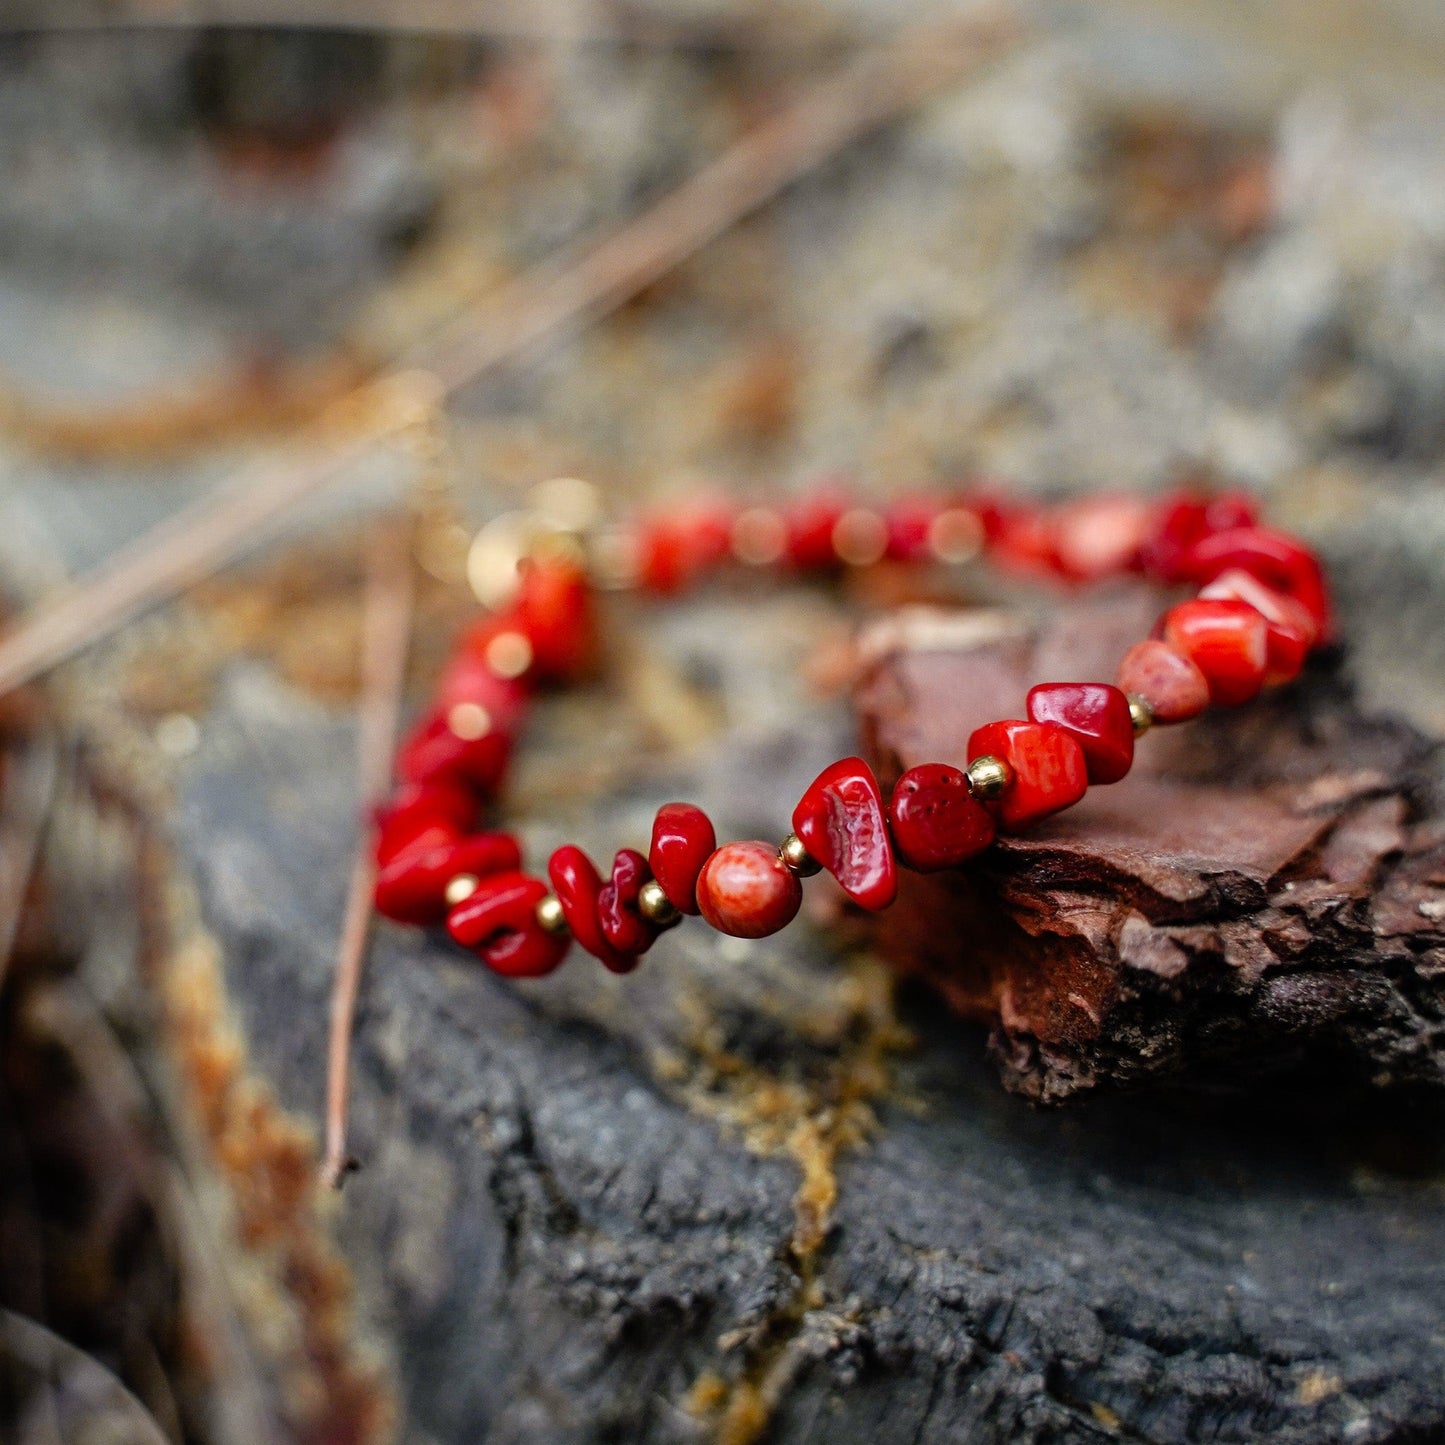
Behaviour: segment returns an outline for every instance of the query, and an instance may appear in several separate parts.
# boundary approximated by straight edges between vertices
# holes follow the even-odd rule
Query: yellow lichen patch
[[[1295,1397],[1297,1403],[1304,1406],[1313,1406],[1339,1393],[1344,1386],[1340,1377],[1320,1370],[1314,1370],[1302,1377],[1296,1386]]]
[[[833,986],[802,1020],[788,1012],[788,1022],[803,1044],[785,1076],[768,1072],[726,1048],[718,1021],[695,999],[689,1054],[670,1054],[658,1061],[657,1074],[682,1092],[691,1107],[723,1122],[758,1154],[791,1158],[801,1175],[793,1200],[794,1223],[789,1246],[797,1276],[796,1290],[762,1324],[720,1342],[723,1349],[750,1342],[742,1371],[728,1382],[712,1370],[701,1375],[686,1398],[687,1409],[714,1424],[718,1445],[749,1445],[760,1437],[803,1357],[797,1345],[807,1318],[827,1303],[817,1268],[838,1199],[837,1160],[844,1151],[862,1145],[878,1125],[873,1103],[890,1085],[887,1055],[909,1041],[893,1012],[892,974],[871,959],[855,957],[836,975]]]
[[[244,1260],[242,1296],[254,1332],[277,1354],[281,1391],[292,1435],[299,1441],[367,1445],[392,1438],[395,1406],[378,1367],[359,1360],[351,1337],[351,1282],[349,1272],[324,1232],[318,1195],[316,1150],[309,1133],[281,1108],[268,1089],[247,1072],[245,1047],[227,1019],[218,953],[212,941],[196,931],[175,949],[161,979],[166,1024],[173,1041],[178,1068],[204,1139],[225,1186]]]

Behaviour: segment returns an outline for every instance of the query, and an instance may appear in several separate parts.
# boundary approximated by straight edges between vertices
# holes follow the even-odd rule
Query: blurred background
[[[716,491],[769,500],[841,474],[870,499],[974,475],[1048,498],[1203,481],[1258,492],[1271,519],[1317,542],[1333,571],[1364,702],[1438,734],[1445,721],[1445,9],[1430,0],[1072,0],[979,10],[907,0],[598,0],[199,3],[0,0],[0,571],[11,621],[193,501],[246,476],[286,476],[315,442],[309,430],[370,377],[479,337],[485,368],[462,368],[447,413],[446,503],[472,528],[556,474],[591,478],[617,513]],[[416,455],[382,446],[348,460],[333,485],[255,528],[247,558],[5,703],[14,746],[7,764],[0,1169],[0,1435],[32,1441],[686,1440],[764,1438],[768,1391],[723,1410],[699,1361],[668,1375],[670,1314],[641,1325],[625,1399],[600,1364],[538,1383],[523,1355],[531,1316],[489,1275],[488,1250],[450,1223],[456,1199],[552,1188],[531,1165],[466,1183],[447,1172],[448,1142],[396,1144],[389,1177],[415,1178],[419,1197],[318,1203],[312,1187],[325,991],[349,844],[317,859],[312,905],[267,899],[249,860],[275,842],[243,801],[253,786],[295,822],[313,785],[349,817],[365,522],[406,495]],[[595,804],[629,767],[663,770],[740,725],[756,759],[787,734],[822,752],[848,728],[841,703],[816,727],[791,676],[837,636],[836,608],[812,594],[743,613],[741,596],[621,627],[622,682],[546,713],[517,807],[615,837],[636,801]],[[864,84],[833,99],[839,137],[749,204],[730,205],[721,179],[689,206],[720,203],[715,225],[589,307],[560,311],[523,346],[547,300],[538,279],[648,210],[825,77],[943,24],[960,59],[884,124],[845,134],[878,95]],[[225,977],[300,940],[315,956],[315,1057],[257,1038],[268,1005]],[[1105,1409],[1049,1426],[993,1424],[929,1439],[1196,1439],[1178,1422],[1135,1436]],[[424,680],[470,603],[455,586],[424,584],[412,668]],[[494,1332],[463,1370],[448,1289],[472,1270]],[[786,1210],[792,1175],[761,1145],[746,1189]],[[558,994],[566,1037],[612,1028],[623,1002],[574,1007]],[[1378,1439],[1346,1412],[1289,1439]],[[306,767],[261,776],[291,737],[306,737]],[[872,1006],[828,994],[841,1038]],[[368,1148],[387,1132],[381,1097],[361,1109]],[[1438,1385],[1409,1428],[1440,1429]],[[308,894],[313,855],[295,853],[287,877]],[[497,1124],[488,1157],[528,1150]],[[793,1421],[781,1439],[824,1439],[825,1424]],[[370,1045],[393,1080],[405,1070],[383,1039]],[[648,662],[642,631],[657,627],[663,664]],[[700,1334],[727,1328],[715,1301]],[[616,1293],[643,1288],[618,1264]]]

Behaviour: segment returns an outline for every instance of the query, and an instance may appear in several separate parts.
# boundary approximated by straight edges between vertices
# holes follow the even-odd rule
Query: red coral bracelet
[[[999,720],[971,734],[966,769],[934,762],[907,771],[886,801],[869,766],[856,756],[833,763],[803,792],[782,845],[753,841],[718,844],[711,820],[693,805],[671,802],[657,811],[647,854],[623,848],[605,878],[583,850],[569,845],[552,853],[545,882],[522,871],[521,850],[512,835],[478,830],[480,816],[497,795],[530,700],[539,686],[564,682],[586,668],[594,650],[594,587],[584,554],[566,525],[505,522],[483,532],[473,550],[474,587],[494,605],[464,637],[441,676],[432,702],[399,750],[397,791],[375,813],[376,909],[399,923],[439,926],[499,974],[535,978],[558,967],[574,940],[614,972],[629,972],[661,933],[690,914],[735,937],[761,937],[782,929],[800,910],[803,878],[826,869],[856,905],[875,911],[893,902],[898,866],[925,872],[960,866],[989,846],[998,832],[1018,832],[1128,774],[1137,738],[1152,725],[1182,722],[1213,704],[1233,707],[1294,678],[1333,626],[1322,567],[1301,541],[1261,526],[1249,498],[1179,493],[1160,501],[1115,496],[1045,508],[983,495],[913,498],[874,511],[829,488],[782,510],[707,504],[645,519],[608,539],[606,564],[643,589],[669,595],[728,564],[771,565],[799,575],[880,561],[958,562],[986,549],[1000,563],[1080,583],[1127,572],[1170,586],[1191,584],[1198,595],[1167,609],[1153,635],[1124,654],[1115,683],[1046,682],[1028,692],[1023,718]],[[585,501],[581,484],[558,482],[548,495]]]

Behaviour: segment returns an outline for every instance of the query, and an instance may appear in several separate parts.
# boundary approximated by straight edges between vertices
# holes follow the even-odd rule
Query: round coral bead
[[[1127,694],[1140,696],[1149,704],[1154,722],[1162,724],[1179,723],[1198,716],[1209,704],[1209,684],[1203,673],[1190,659],[1162,641],[1151,639],[1136,644],[1124,655],[1117,677],[1118,687]]]
[[[1265,620],[1255,608],[1240,601],[1207,599],[1185,602],[1171,609],[1163,618],[1162,640],[1193,661],[1208,681],[1211,702],[1226,706],[1239,705],[1257,696],[1263,686],[1268,660],[1268,638]]]
[[[1127,696],[1116,686],[1097,683],[1052,683],[1038,685],[1029,691],[1026,707],[1031,720],[1055,723],[1071,735],[1083,751],[1090,785],[1119,782],[1128,773],[1133,761],[1135,735]]]
[[[830,765],[810,785],[792,814],[793,830],[811,856],[833,875],[847,894],[862,907],[872,910],[886,909],[896,895],[896,868],[879,786],[871,769],[863,759],[853,756]]]
[[[715,929],[729,935],[746,938],[760,938],[781,930],[795,917],[801,904],[802,888],[796,876],[782,863],[775,845],[754,841],[729,843],[712,854],[702,870],[697,887],[697,903],[704,918]]]
[[[1014,832],[1081,800],[1088,787],[1087,767],[1082,749],[1072,736],[1057,724],[1005,719],[976,730],[969,738],[968,753],[971,759],[991,754],[1009,766],[1013,776],[1007,788],[990,805],[1001,826]]]
[[[930,763],[908,770],[895,786],[889,806],[889,823],[899,859],[914,871],[929,872],[957,866],[989,846],[995,837],[995,822],[991,813],[972,795],[964,772],[947,764]]]
[[[655,817],[648,859],[653,875],[674,907],[686,914],[697,914],[696,887],[703,866],[716,848],[716,834],[712,823],[701,809],[687,803],[671,803],[661,806]]]

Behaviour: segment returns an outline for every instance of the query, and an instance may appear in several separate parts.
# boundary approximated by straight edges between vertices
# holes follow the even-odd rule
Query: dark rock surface
[[[1003,1091],[983,1057],[982,1034],[918,995],[901,1006],[916,1046],[894,1053],[895,1023],[876,970],[801,923],[774,941],[739,948],[696,928],[667,935],[638,974],[619,981],[575,958],[555,979],[519,988],[483,974],[441,943],[387,928],[374,951],[356,1049],[356,1148],[366,1162],[341,1199],[340,1237],[356,1268],[364,1318],[397,1356],[410,1439],[528,1442],[749,1440],[771,1414],[769,1439],[783,1441],[1417,1441],[1445,1432],[1445,1216],[1440,1209],[1438,1119],[1397,1101],[1384,1108],[1313,1088],[1214,1101],[1153,1095],[1040,1113]],[[322,1024],[354,815],[347,732],[257,671],[233,674],[185,785],[180,844],[193,857],[255,1057],[291,1107],[314,1116],[322,1094]],[[649,805],[674,791],[712,806],[728,833],[759,829],[837,740],[778,729],[667,777],[566,804],[588,810],[582,837],[601,848],[637,831]],[[664,638],[676,664],[696,666],[731,611],[688,609]],[[543,749],[568,747],[566,711],[542,720]]]

